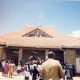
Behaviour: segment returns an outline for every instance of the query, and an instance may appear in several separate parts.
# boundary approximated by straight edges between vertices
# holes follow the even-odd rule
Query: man
[[[41,75],[44,79],[45,80],[59,80],[64,77],[64,72],[60,63],[58,60],[54,60],[55,56],[54,52],[50,51],[52,52],[49,52],[48,56],[48,60],[43,63],[42,66],[42,70]]]
[[[37,66],[34,66],[34,70],[31,72],[33,73],[32,80],[36,80],[37,74],[39,78],[39,72],[36,67]]]
[[[70,63],[69,68],[70,76],[71,80],[73,80],[73,69],[71,64]]]

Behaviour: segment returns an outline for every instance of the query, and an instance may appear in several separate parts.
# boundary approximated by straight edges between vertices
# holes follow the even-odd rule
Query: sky
[[[58,1],[52,0],[0,0],[0,34],[12,32],[21,30],[25,25],[35,25],[39,26],[37,25],[46,26],[55,26],[56,30],[61,33],[74,36],[79,38],[80,36],[80,1],[70,0],[72,1],[64,0],[65,1],[57,0]],[[41,16],[45,16],[40,19],[39,17],[36,17],[40,15],[41,12]]]

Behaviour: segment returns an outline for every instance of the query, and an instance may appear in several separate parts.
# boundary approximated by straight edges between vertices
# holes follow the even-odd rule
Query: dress
[[[8,63],[5,63],[4,68],[4,74],[8,74],[9,67]]]
[[[13,71],[15,64],[10,63],[9,66],[9,76],[12,75],[13,75]]]
[[[64,72],[60,63],[58,60],[55,60],[51,58],[50,58],[42,64],[42,68],[41,75],[45,80],[59,80],[64,77]]]
[[[5,61],[3,61],[2,64],[2,72],[4,72]]]

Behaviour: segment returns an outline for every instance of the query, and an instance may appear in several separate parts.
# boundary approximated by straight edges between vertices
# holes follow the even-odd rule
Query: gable
[[[24,37],[40,37],[47,38],[45,37],[50,38],[54,38],[48,34],[40,29],[38,28],[37,28],[21,36]]]

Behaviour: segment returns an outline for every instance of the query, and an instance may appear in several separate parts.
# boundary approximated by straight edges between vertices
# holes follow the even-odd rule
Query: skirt
[[[17,73],[20,73],[21,71],[22,70],[17,70]]]

